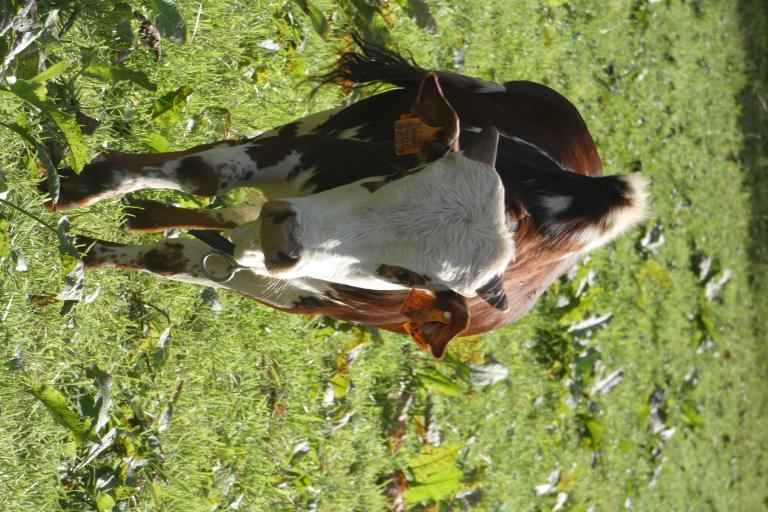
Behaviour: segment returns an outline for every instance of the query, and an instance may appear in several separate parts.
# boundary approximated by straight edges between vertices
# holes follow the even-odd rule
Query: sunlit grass
[[[441,32],[428,36],[397,9],[393,14],[392,39],[424,65],[498,80],[530,79],[550,84],[576,103],[595,137],[608,173],[641,172],[652,180],[653,213],[646,226],[593,255],[573,281],[563,281],[521,322],[476,340],[455,343],[446,363],[433,362],[404,337],[371,334],[320,320],[278,313],[236,296],[222,293],[220,313],[208,307],[197,288],[137,274],[101,270],[87,276],[85,294],[95,298],[62,318],[59,303],[47,297],[60,291],[62,276],[55,236],[24,214],[0,206],[12,253],[0,257],[0,352],[5,363],[0,372],[0,510],[87,510],[96,503],[67,498],[56,468],[80,461],[77,442],[27,390],[36,382],[55,385],[77,409],[78,395],[97,392],[86,371],[94,365],[112,376],[112,425],[122,425],[139,408],[147,413],[147,431],[137,432],[138,442],[157,434],[164,456],[162,478],[136,486],[129,510],[202,510],[239,506],[241,510],[382,510],[388,506],[381,477],[406,466],[424,447],[423,435],[431,422],[443,444],[456,443],[463,448],[448,466],[460,469],[463,480],[440,507],[485,510],[550,510],[565,492],[565,510],[758,510],[765,507],[766,384],[765,301],[761,292],[765,235],[759,196],[764,189],[765,102],[765,41],[765,15],[747,1],[740,11],[724,2],[520,1],[508,2],[429,1]],[[286,6],[272,2],[214,2],[204,2],[193,40],[183,46],[164,40],[164,55],[158,62],[149,50],[134,51],[124,65],[145,73],[158,87],[155,93],[126,82],[110,85],[88,78],[77,78],[75,91],[84,112],[103,121],[87,142],[92,157],[104,148],[147,152],[147,136],[157,132],[176,150],[222,138],[226,127],[222,108],[230,111],[230,137],[242,137],[345,102],[339,89],[323,89],[309,102],[307,76],[322,71],[345,42],[336,36],[324,42],[294,4],[288,4],[298,25],[286,25]],[[11,191],[6,199],[54,225],[61,215],[42,211],[34,161],[18,136],[0,127],[0,166]],[[81,47],[91,48],[104,61],[114,60],[101,24],[111,2],[88,2],[69,34],[45,47],[46,55],[78,62]],[[118,199],[68,214],[74,231],[121,241],[152,238],[121,233]],[[160,95],[186,85],[194,89],[181,120],[164,129],[153,124],[149,113]],[[327,399],[328,382],[340,371],[339,360],[355,338],[367,340],[347,376],[353,384],[345,396]],[[508,378],[485,388],[459,378],[469,362],[499,362],[509,369]],[[415,394],[401,450],[391,451],[392,410],[402,387]],[[21,113],[35,134],[51,134],[32,110],[3,95],[0,112],[8,123]],[[610,312],[614,317],[590,337],[567,334],[571,322]],[[622,381],[607,394],[588,393],[599,378],[623,367]],[[430,368],[454,379],[460,396],[418,376]],[[650,251],[639,242],[652,225],[661,225],[666,242]],[[707,282],[717,281],[728,268],[733,275],[713,301],[703,296]],[[554,491],[538,497],[534,489],[558,469],[561,473]],[[192,34],[200,2],[179,2]],[[160,430],[161,417],[182,382],[170,421]],[[711,256],[712,276],[700,280],[699,263]],[[576,299],[576,288],[592,269],[591,285]],[[287,45],[299,35],[307,39],[300,54]],[[663,417],[666,434],[652,431],[654,415]],[[96,460],[79,473],[98,472],[107,462]],[[157,344],[164,330],[171,329],[162,355]],[[259,46],[268,39],[282,45],[276,52]],[[589,353],[601,361],[576,368]],[[16,270],[21,254],[28,270]],[[327,13],[332,3],[317,3]]]

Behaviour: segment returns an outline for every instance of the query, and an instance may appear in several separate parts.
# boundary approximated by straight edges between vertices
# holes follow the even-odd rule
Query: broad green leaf
[[[103,493],[98,493],[95,497],[95,501],[98,512],[111,512],[116,504],[113,498],[109,494]]]
[[[76,172],[80,172],[86,163],[88,152],[87,146],[74,116],[59,111],[53,103],[39,97],[40,84],[20,80],[7,88],[0,88],[0,94],[11,94],[38,108],[51,119],[64,136],[70,148],[69,156],[70,164]]]
[[[185,43],[187,39],[187,28],[185,22],[174,1],[172,0],[151,0],[151,6],[156,15],[156,25],[162,35],[178,43]]]
[[[340,373],[336,373],[330,380],[333,390],[335,400],[340,400],[344,398],[347,394],[350,386],[350,380],[348,376]]]
[[[66,60],[62,60],[48,67],[48,68],[29,80],[31,82],[42,84],[59,76],[71,67],[71,62]]]
[[[322,11],[310,0],[295,0],[303,12],[309,16],[315,30],[321,37],[325,39],[329,31],[329,26],[326,18]]]
[[[160,98],[154,106],[151,113],[152,118],[157,125],[163,127],[168,125],[181,119],[181,113],[188,97],[192,94],[193,90],[190,86],[183,86],[175,91],[167,93]]]
[[[18,79],[15,83],[9,85],[9,86],[0,88],[0,91],[6,91],[37,106],[34,102],[45,102],[46,100],[47,91],[44,84],[21,79]]]
[[[408,466],[413,477],[409,489],[405,491],[404,496],[407,503],[412,505],[429,499],[437,501],[449,496],[457,490],[463,475],[456,465],[461,446],[457,444],[448,444],[440,447],[425,446],[419,454],[408,462]]]
[[[433,474],[441,472],[448,468],[453,468],[460,452],[461,446],[455,443],[450,443],[439,447],[429,445],[424,447],[418,455],[409,460],[408,465],[413,473],[415,479],[422,482],[430,480]]]
[[[157,85],[149,80],[146,74],[142,72],[129,69],[122,66],[111,66],[100,63],[92,62],[82,71],[84,75],[101,81],[113,84],[122,81],[130,81],[148,90],[153,91],[157,91]]]
[[[156,132],[152,132],[141,138],[142,142],[148,147],[151,152],[156,153],[162,153],[171,151],[171,146],[168,140],[160,134]]]
[[[462,476],[462,472],[457,469],[447,471],[440,475],[441,479],[431,482],[423,484],[412,484],[404,493],[404,497],[407,504],[416,504],[428,500],[438,501],[451,495],[459,488]]]
[[[570,328],[586,319],[588,313],[595,308],[599,298],[605,293],[603,287],[590,287],[578,297],[574,297],[571,303],[564,310],[559,323]]]
[[[77,438],[81,440],[98,441],[91,428],[91,420],[87,418],[82,418],[74,411],[69,408],[65,397],[57,390],[51,386],[44,384],[34,384],[31,388],[31,393],[44,404],[51,414],[55,421],[75,434]]]
[[[461,396],[462,390],[447,377],[434,368],[425,368],[416,372],[416,376],[420,383],[427,389],[433,392],[453,397]]]
[[[64,136],[67,141],[70,151],[68,157],[70,165],[78,174],[83,168],[87,162],[88,156],[88,149],[79,126],[74,115],[66,114],[58,110],[50,110],[45,113],[52,119]]]

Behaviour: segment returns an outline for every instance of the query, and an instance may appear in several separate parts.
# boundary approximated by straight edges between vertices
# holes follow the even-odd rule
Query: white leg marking
[[[321,281],[308,280],[284,281],[259,275],[249,270],[242,270],[235,273],[233,278],[226,283],[217,283],[205,277],[201,264],[203,256],[213,250],[206,244],[197,240],[176,238],[163,240],[147,246],[110,246],[97,243],[91,248],[86,259],[89,265],[116,268],[130,268],[150,273],[168,279],[206,286],[227,289],[247,295],[276,307],[290,308],[308,297],[322,299],[330,287]],[[226,275],[228,269],[224,258],[210,258],[207,263],[207,269],[215,275]]]

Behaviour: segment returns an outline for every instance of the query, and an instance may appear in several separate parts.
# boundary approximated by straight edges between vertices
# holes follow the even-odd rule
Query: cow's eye
[[[396,266],[383,264],[379,266],[376,273],[381,277],[391,281],[395,281],[401,284],[409,286],[418,286],[426,284],[429,280],[429,278],[404,268]]]
[[[412,274],[410,272],[404,271],[400,271],[395,274],[395,278],[400,282],[406,284],[410,282]]]

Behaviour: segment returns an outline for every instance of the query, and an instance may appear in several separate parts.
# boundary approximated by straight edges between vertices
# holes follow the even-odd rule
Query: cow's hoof
[[[47,209],[61,212],[70,210],[78,207],[87,205],[91,203],[90,199],[94,194],[89,190],[88,181],[82,174],[78,175],[70,167],[58,170],[60,184],[57,202],[53,202],[51,197],[47,178],[38,183],[38,190],[43,195],[50,195],[42,204]]]

